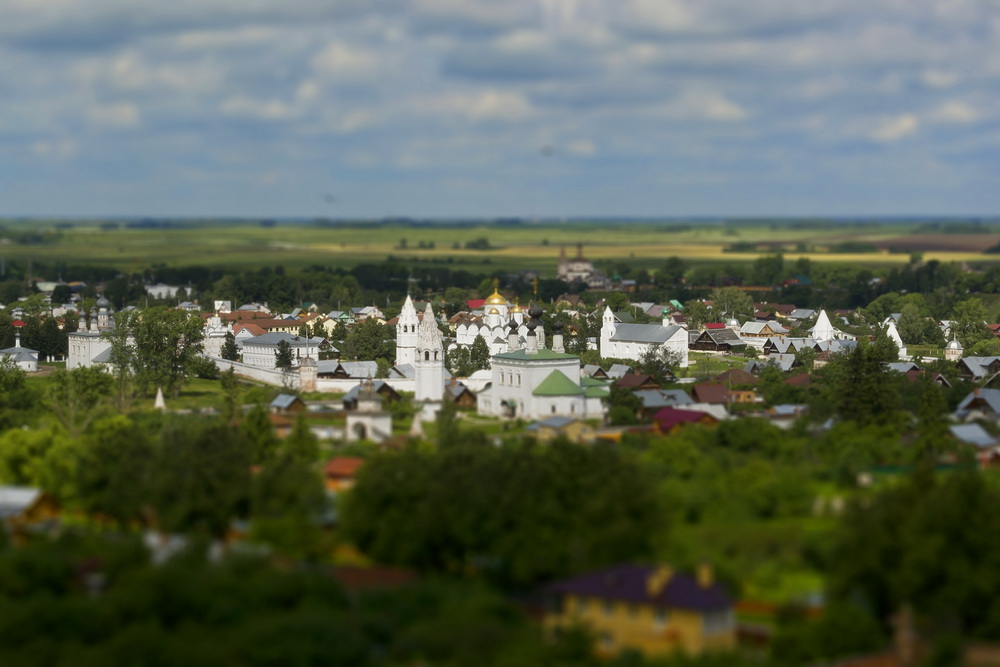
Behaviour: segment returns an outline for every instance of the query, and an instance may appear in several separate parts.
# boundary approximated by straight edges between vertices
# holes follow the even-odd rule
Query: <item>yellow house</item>
[[[637,650],[651,657],[681,651],[694,656],[707,651],[734,649],[736,645],[733,598],[713,579],[712,568],[703,564],[694,576],[675,572],[668,566],[646,566],[625,564],[554,583],[546,589],[553,597],[553,604],[543,620],[549,632],[578,625],[588,627],[597,638],[597,652],[608,657],[627,649]]]

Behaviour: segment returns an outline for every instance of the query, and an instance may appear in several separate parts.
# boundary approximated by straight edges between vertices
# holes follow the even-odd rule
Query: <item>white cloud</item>
[[[985,116],[981,111],[965,102],[960,100],[950,100],[942,104],[933,110],[929,115],[930,119],[938,122],[960,124],[969,124],[977,122]]]
[[[110,104],[93,107],[88,112],[88,119],[96,125],[120,128],[133,128],[138,126],[140,122],[140,115],[139,108],[134,103],[128,102]]]
[[[887,143],[895,142],[913,134],[918,130],[920,124],[917,116],[909,113],[897,116],[878,119],[866,133],[869,138],[878,142]]]
[[[341,81],[363,81],[368,80],[375,76],[384,66],[375,52],[357,49],[340,42],[334,42],[325,46],[311,61],[314,69],[317,73],[328,78]]]

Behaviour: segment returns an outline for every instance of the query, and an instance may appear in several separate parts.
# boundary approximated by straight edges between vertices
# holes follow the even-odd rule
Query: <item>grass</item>
[[[533,269],[553,275],[561,246],[583,245],[587,258],[598,261],[625,261],[647,268],[657,268],[667,257],[678,256],[693,262],[747,263],[766,253],[732,253],[723,251],[734,242],[783,244],[788,261],[804,257],[813,261],[885,266],[907,264],[910,254],[881,252],[841,254],[794,251],[800,242],[815,250],[846,240],[874,243],[913,234],[915,225],[901,223],[861,226],[834,223],[819,229],[800,229],[786,223],[723,224],[699,222],[688,225],[587,223],[531,224],[510,227],[366,225],[323,227],[310,224],[284,224],[268,228],[249,222],[237,224],[203,223],[172,229],[100,229],[98,221],[59,230],[56,242],[44,245],[6,244],[3,253],[10,260],[109,265],[128,273],[159,264],[170,266],[204,265],[226,269],[281,265],[291,269],[313,265],[350,267],[360,263],[384,261],[390,254],[409,264],[445,265],[477,272],[501,270]],[[1000,256],[950,250],[943,248],[923,251],[925,260],[988,262],[1000,261]],[[492,250],[465,250],[465,243],[483,238],[489,239]],[[45,227],[45,223],[4,222],[8,229]]]

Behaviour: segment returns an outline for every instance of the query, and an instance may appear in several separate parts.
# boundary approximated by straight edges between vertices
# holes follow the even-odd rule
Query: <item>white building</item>
[[[110,359],[111,342],[103,337],[103,333],[111,328],[113,322],[107,306],[102,306],[103,315],[97,311],[91,312],[89,327],[82,312],[78,324],[78,330],[67,334],[68,343],[67,370],[84,367],[90,367],[109,363]]]
[[[245,364],[262,368],[276,369],[276,357],[279,344],[285,340],[291,347],[293,359],[293,367],[297,367],[302,359],[308,357],[318,360],[321,345],[325,343],[325,339],[318,337],[303,337],[281,332],[274,332],[247,339],[243,342],[242,355]]]
[[[492,357],[491,383],[477,395],[477,411],[481,414],[508,418],[541,419],[555,415],[578,418],[603,418],[605,407],[602,399],[608,395],[608,388],[602,381],[581,377],[580,357],[563,352],[562,330],[556,325],[553,329],[553,349],[546,349],[538,344],[539,339],[535,332],[540,323],[539,317],[533,317],[530,323],[525,348],[516,348],[517,336],[512,332],[510,350]]]
[[[836,339],[839,340],[856,340],[855,336],[839,330],[834,327],[826,313],[825,310],[821,310],[815,325],[808,330],[812,338],[818,341],[823,341]]]
[[[444,392],[444,351],[441,333],[438,328],[431,304],[428,301],[423,317],[418,326],[415,359],[413,363],[415,370],[415,400],[419,402],[440,403]]]
[[[10,348],[0,350],[0,357],[8,361],[18,368],[26,372],[36,372],[38,369],[38,364],[39,352],[31,349],[22,347],[20,339],[20,326],[24,322],[15,322],[15,346]]]
[[[624,359],[638,361],[651,349],[659,347],[665,352],[675,354],[679,360],[679,367],[688,367],[688,343],[689,339],[687,330],[675,324],[670,324],[668,317],[664,317],[661,324],[635,324],[617,323],[611,310],[608,306],[604,311],[600,340],[600,354],[602,358]]]
[[[482,313],[475,314],[458,324],[455,330],[455,344],[460,347],[471,347],[478,337],[484,339],[492,355],[507,351],[508,345],[510,321],[517,325],[517,332],[522,344],[528,331],[526,313],[519,305],[512,304],[495,289],[493,294],[485,300]]]
[[[418,337],[417,331],[420,320],[410,296],[407,295],[401,310],[396,327],[396,350],[395,365],[414,364]]]
[[[221,352],[227,334],[232,332],[232,325],[223,322],[218,315],[214,315],[207,318],[204,325],[203,354],[207,356],[218,357],[222,356]]]

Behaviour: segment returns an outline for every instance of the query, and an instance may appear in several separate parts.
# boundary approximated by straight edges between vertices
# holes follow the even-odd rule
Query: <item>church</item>
[[[507,351],[508,345],[509,326],[511,321],[516,322],[518,336],[523,345],[528,332],[524,310],[518,304],[512,304],[495,289],[493,293],[486,300],[481,314],[475,313],[459,322],[455,331],[455,344],[460,347],[471,347],[477,337],[484,338],[491,355]]]
[[[608,395],[608,388],[603,382],[581,377],[580,357],[564,352],[561,324],[553,323],[552,349],[546,348],[541,319],[542,310],[534,306],[528,313],[530,319],[525,326],[527,332],[522,341],[517,324],[512,318],[508,325],[507,350],[492,356],[492,382],[477,395],[477,412],[482,415],[533,420],[556,416],[572,417],[582,419],[601,419],[604,415],[603,399]]]
[[[686,329],[678,325],[670,323],[669,314],[665,313],[661,324],[630,324],[617,322],[610,308],[606,308],[602,318],[602,327],[600,333],[600,354],[602,358],[625,359],[639,362],[650,349],[659,348],[676,356],[679,367],[686,368],[689,364],[689,337]]]

